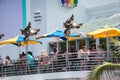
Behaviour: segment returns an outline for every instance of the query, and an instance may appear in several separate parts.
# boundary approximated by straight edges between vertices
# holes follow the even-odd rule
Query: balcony
[[[88,52],[80,53],[76,52],[74,53],[70,53],[54,55],[50,55],[49,57],[45,58],[44,57],[45,61],[44,62],[43,58],[35,57],[35,61],[33,66],[29,65],[26,59],[22,60],[12,60],[12,64],[8,65],[2,64],[0,64],[0,77],[14,76],[27,75],[39,74],[52,73],[64,72],[81,71],[90,71],[94,66],[102,64],[102,62],[106,61],[114,63],[119,63],[120,61],[120,56],[117,55],[120,53],[120,52],[116,52],[112,51],[114,52],[110,51],[112,52]]]

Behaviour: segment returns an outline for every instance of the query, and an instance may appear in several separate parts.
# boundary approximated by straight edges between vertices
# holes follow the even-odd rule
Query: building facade
[[[2,12],[0,17],[2,18],[0,25],[1,26],[0,33],[5,33],[6,35],[1,41],[4,39],[7,39],[15,36],[21,33],[19,29],[25,28],[30,20],[31,24],[32,22],[32,27],[35,28],[39,28],[40,30],[41,31],[37,34],[40,35],[46,33],[48,33],[56,29],[59,29],[64,31],[65,29],[63,25],[63,24],[73,13],[75,18],[74,21],[78,23],[83,23],[88,25],[88,26],[90,25],[86,23],[88,22],[95,19],[103,18],[108,17],[114,14],[118,14],[120,13],[119,8],[120,8],[119,5],[120,1],[118,0],[112,1],[114,0],[100,0],[102,1],[96,0],[92,1],[92,2],[88,0],[78,0],[77,6],[75,7],[63,7],[61,1],[62,0],[51,0],[53,1],[47,0],[23,0],[17,1],[15,2],[19,4],[11,3],[11,2],[7,0],[5,1],[1,0],[1,8],[3,12]],[[48,39],[42,39],[40,40],[44,43],[41,45],[30,45],[28,49],[34,52],[34,55],[38,55],[41,51],[43,49],[49,52],[48,49],[49,51],[48,43],[52,41],[56,41],[55,39],[52,38]],[[3,56],[8,55],[14,54],[16,57],[18,54],[18,47],[17,47],[13,45],[7,45],[3,47],[0,50],[1,55],[3,55]],[[13,14],[11,15],[9,14],[12,9],[12,7],[6,7],[8,6],[13,6],[14,9],[12,13],[14,13],[14,15]],[[36,13],[40,13],[38,18],[38,21],[36,21],[35,14]],[[20,50],[21,48],[20,52],[25,51],[25,47],[21,47]],[[18,20],[10,20],[14,18],[12,18],[9,16],[13,16]],[[4,20],[6,15],[8,16],[7,20],[6,21]],[[8,11],[9,8],[9,12],[5,14],[4,10]],[[6,24],[7,24],[10,23],[10,25],[5,25]],[[7,29],[4,28],[4,26],[6,26]],[[9,26],[13,26],[13,30],[11,27]],[[10,33],[15,33],[13,34],[8,34]],[[83,32],[85,31],[82,28]],[[12,47],[12,49],[8,48],[11,47]],[[7,53],[4,55],[3,54],[3,53]],[[15,57],[10,56],[13,58]],[[19,17],[17,18],[16,16],[17,16]],[[13,23],[10,22],[12,21]],[[9,32],[8,30],[9,27]],[[7,49],[8,51],[5,50]],[[13,1],[14,3],[14,0]],[[8,4],[10,5],[7,5]],[[3,6],[4,5],[6,6]],[[109,9],[110,8],[112,9]],[[16,11],[17,10],[19,11]],[[15,11],[17,12],[14,12]],[[20,13],[17,13],[18,12]],[[88,29],[89,31],[89,28]]]

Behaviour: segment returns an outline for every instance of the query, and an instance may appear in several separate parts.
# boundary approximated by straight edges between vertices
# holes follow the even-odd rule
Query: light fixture
[[[72,25],[73,28],[81,28],[79,27],[83,25],[83,23],[77,24],[79,23],[73,22]]]
[[[22,28],[21,31],[23,36],[24,34],[25,38],[29,38],[27,37],[35,35],[41,30],[39,29],[35,29],[31,28],[31,23],[29,22],[27,27],[23,30]]]
[[[72,16],[66,20],[63,24],[65,28],[66,28],[64,32],[64,36],[67,37],[70,33],[70,29],[75,28],[81,28],[79,27],[83,25],[83,23],[77,24],[79,23],[73,22],[74,18],[74,17],[73,13]]]
[[[35,29],[31,28],[30,31],[30,36],[36,35],[40,30],[41,29]]]
[[[71,24],[74,26],[78,26],[78,24],[74,22]]]
[[[79,23],[73,22],[74,18],[74,15],[72,14],[73,15],[69,18],[63,23],[65,28],[69,29],[74,28],[81,28],[79,27],[83,25],[83,23],[77,24]]]
[[[21,29],[22,36],[23,35],[26,37],[24,39],[26,43],[26,54],[28,50],[28,41],[30,36],[33,36],[37,34],[40,30],[41,29],[35,29],[31,28],[31,23],[29,21],[28,26],[24,29],[25,30]]]

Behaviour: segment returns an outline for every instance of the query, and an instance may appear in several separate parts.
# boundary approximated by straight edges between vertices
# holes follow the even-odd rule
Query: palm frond
[[[112,38],[110,38],[110,44],[112,47],[112,51],[120,51],[120,41],[116,39]]]
[[[97,66],[94,68],[93,69],[88,75],[87,78],[87,80],[100,80],[100,78],[105,71],[108,71],[106,72],[110,75],[112,71],[110,70],[114,70],[120,68],[120,64],[115,64],[107,62],[105,62],[101,65]]]

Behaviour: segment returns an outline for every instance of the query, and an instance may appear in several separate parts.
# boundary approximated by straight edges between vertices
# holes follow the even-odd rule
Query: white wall
[[[32,26],[34,28],[39,28],[40,30],[39,34],[41,34],[46,33],[47,23],[46,24],[47,17],[46,19],[47,15],[46,5],[47,7],[46,2],[46,0],[31,0],[30,3],[31,8],[30,6],[31,10],[31,16],[30,14],[31,18]],[[35,20],[34,17],[34,13],[37,12],[40,11],[42,16],[41,21],[37,22],[33,21]]]
[[[78,23],[84,22],[88,20],[88,16],[87,15],[86,10],[83,5],[82,2],[82,0],[78,0],[78,4],[77,7],[68,9],[68,8],[63,7],[61,6],[61,2],[60,1],[62,0],[47,0],[47,32],[50,32],[51,30],[58,29],[64,29],[63,24],[64,21],[65,23],[66,19],[68,19],[73,13],[75,18],[74,20]]]
[[[89,71],[73,71],[69,72],[65,72],[51,73],[42,74],[28,75],[30,76],[26,75],[19,76],[9,77],[4,78],[1,80],[42,80],[55,79],[59,79],[63,78],[61,79],[68,78],[85,78],[87,75]]]
[[[89,0],[83,0],[83,5],[87,8],[89,8],[99,6],[105,5],[113,3],[120,2],[120,0],[91,0],[93,1]]]

